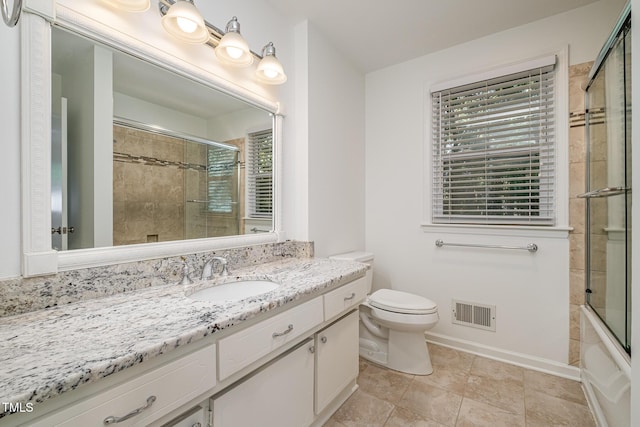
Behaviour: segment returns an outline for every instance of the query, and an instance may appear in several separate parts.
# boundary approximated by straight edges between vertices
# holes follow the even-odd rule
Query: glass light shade
[[[282,66],[275,56],[271,55],[265,55],[258,65],[256,72],[257,78],[264,83],[271,84],[283,84],[287,79]]]
[[[204,20],[195,6],[191,1],[185,0],[179,0],[173,4],[162,18],[162,26],[169,34],[186,43],[199,44],[207,42],[209,38],[209,32],[205,25]]]
[[[143,12],[149,9],[150,5],[150,0],[103,0],[104,2],[113,6],[121,10],[129,12]]]
[[[215,49],[216,56],[223,62],[230,65],[242,67],[251,65],[253,62],[253,56],[246,41],[244,39],[238,32],[227,32],[221,39],[219,44]]]

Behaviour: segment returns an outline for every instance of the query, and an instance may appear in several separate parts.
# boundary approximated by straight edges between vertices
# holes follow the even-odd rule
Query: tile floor
[[[557,426],[596,427],[584,395],[580,383],[429,343],[434,373],[428,376],[414,376],[381,368],[362,359],[360,363],[359,388],[323,427],[373,426],[398,427],[485,426],[489,427],[512,426],[542,427]]]

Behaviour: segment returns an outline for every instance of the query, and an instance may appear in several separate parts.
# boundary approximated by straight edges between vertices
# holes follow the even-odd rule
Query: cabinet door
[[[293,351],[283,356],[247,380],[218,397],[214,398],[213,404],[214,420],[214,427],[232,427],[253,426],[276,427],[301,427],[310,425],[313,420],[313,396],[314,366],[313,341],[310,339]]]
[[[321,413],[331,401],[353,380],[357,377],[359,368],[358,359],[359,348],[358,313],[357,310],[316,334],[316,340],[317,355],[316,366],[316,414]]]

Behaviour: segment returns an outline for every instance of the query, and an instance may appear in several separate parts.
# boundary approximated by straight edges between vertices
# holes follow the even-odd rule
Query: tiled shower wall
[[[231,214],[210,213],[202,201],[207,200],[207,145],[121,126],[114,125],[113,198],[114,202],[113,223],[113,242],[114,246],[141,243],[170,241],[197,238],[215,237],[244,234],[244,225],[244,170],[240,177],[240,194]],[[239,148],[239,161],[244,165],[244,137],[226,142]]]
[[[580,305],[585,303],[585,204],[584,199],[578,199],[577,195],[584,192],[586,187],[585,179],[586,163],[585,116],[584,89],[588,81],[588,75],[593,62],[580,64],[574,65],[569,68],[569,109],[570,119],[569,142],[570,181],[569,220],[570,225],[573,229],[570,235],[570,331],[569,364],[578,366],[580,359]]]
[[[113,244],[118,245],[161,241],[184,240],[184,207],[185,203],[184,184],[185,174],[184,161],[185,155],[184,142],[178,139],[120,126],[114,126],[113,199],[114,204],[113,221]]]

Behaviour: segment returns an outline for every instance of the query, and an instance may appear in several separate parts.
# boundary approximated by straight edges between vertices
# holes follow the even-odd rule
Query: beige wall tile
[[[585,271],[582,269],[576,269],[572,268],[570,271],[570,304],[580,305],[585,303]]]
[[[569,149],[570,163],[586,162],[586,157],[585,126],[577,126],[569,128]]]
[[[572,233],[579,234],[583,234],[585,231],[585,219],[586,214],[585,207],[585,199],[569,199],[569,213],[570,217],[569,222],[570,226],[574,228],[573,229]]]
[[[583,162],[577,162],[573,163],[570,163],[569,168],[570,175],[569,180],[569,199],[575,198],[579,194],[585,193],[586,189],[585,170],[586,164]]]
[[[570,306],[570,339],[576,340],[580,340],[580,310],[578,305],[572,304]]]
[[[576,269],[580,269],[584,270],[585,266],[585,255],[584,234],[570,234],[569,238],[570,242],[570,268]]]

